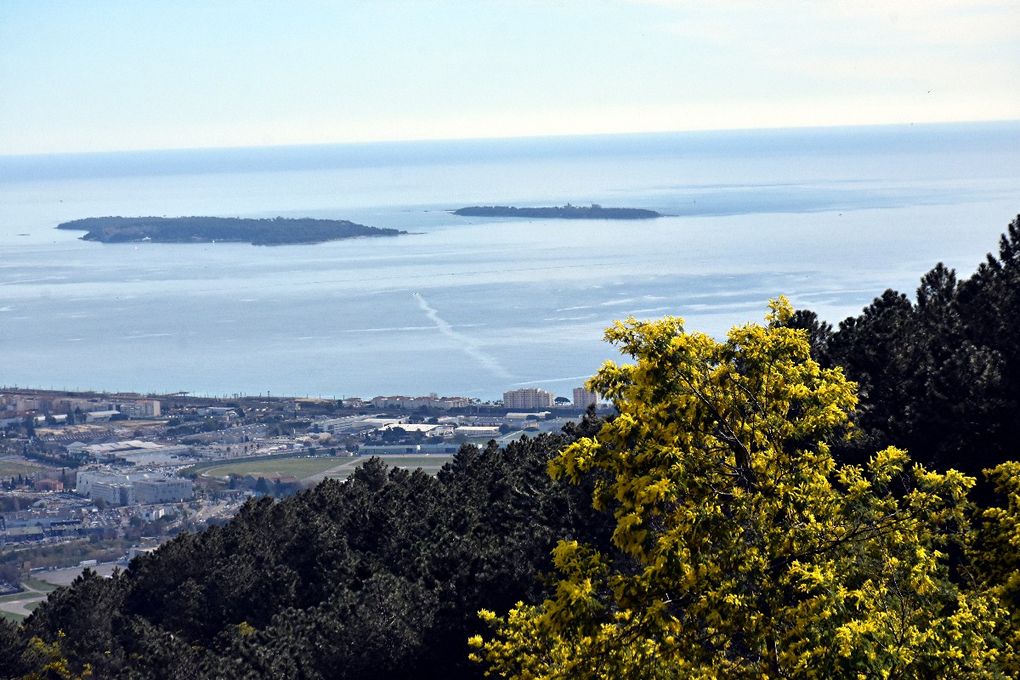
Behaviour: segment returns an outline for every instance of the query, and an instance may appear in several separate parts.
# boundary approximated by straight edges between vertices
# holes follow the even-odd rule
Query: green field
[[[27,474],[37,472],[44,468],[40,465],[36,465],[25,462],[10,460],[0,460],[0,478],[7,478],[21,474]]]
[[[276,458],[246,461],[242,460],[218,465],[201,470],[202,475],[210,477],[220,477],[230,475],[264,475],[271,474],[290,475],[300,479],[304,479],[319,475],[333,468],[343,467],[328,477],[345,479],[369,457],[301,457],[281,456]],[[451,459],[452,455],[432,454],[434,455],[389,455],[380,457],[390,466],[411,469],[422,468],[427,474],[435,474]]]
[[[420,468],[427,474],[434,475],[448,462],[453,458],[452,454],[433,454],[429,455],[389,455],[377,456],[390,467],[398,467],[412,470]],[[335,473],[327,475],[328,478],[345,479],[353,473],[355,469],[369,460],[370,456],[363,456],[352,459],[350,464]]]
[[[24,600],[34,595],[33,591],[21,591],[23,592],[14,593],[0,596],[0,603]]]
[[[318,474],[349,461],[351,459],[332,457],[299,457],[281,456],[277,458],[247,461],[238,461],[212,467],[202,471],[203,476],[218,477],[230,475],[242,476],[247,474],[258,475],[274,474],[289,475],[301,479]]]
[[[33,578],[26,578],[22,580],[23,585],[27,587],[43,593],[49,593],[56,589],[58,586],[45,581]]]

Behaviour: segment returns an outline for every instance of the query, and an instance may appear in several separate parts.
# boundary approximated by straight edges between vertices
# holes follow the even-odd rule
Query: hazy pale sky
[[[74,1],[0,0],[0,154],[317,143],[402,139],[482,137],[884,123],[1020,119],[1020,0],[826,1],[617,1],[355,0]]]

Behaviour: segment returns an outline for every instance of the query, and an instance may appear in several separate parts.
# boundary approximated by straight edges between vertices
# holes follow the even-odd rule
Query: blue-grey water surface
[[[854,313],[889,286],[912,293],[919,277],[940,259],[968,276],[1020,208],[1020,123],[982,124],[384,144],[0,158],[0,384],[58,388],[341,396],[431,392],[490,398],[515,385],[541,386],[565,396],[615,351],[601,341],[602,329],[618,318],[682,315],[692,327],[720,335],[731,325],[761,318],[767,299],[782,293],[834,322]],[[53,230],[63,220],[107,215],[315,216],[409,230],[409,236],[266,248],[240,244],[102,244],[78,240],[79,233]],[[550,205],[567,203],[652,208],[672,216],[650,222],[456,218],[447,211],[472,204]]]

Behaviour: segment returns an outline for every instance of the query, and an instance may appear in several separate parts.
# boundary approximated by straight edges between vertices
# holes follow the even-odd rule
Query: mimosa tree
[[[482,612],[493,628],[490,638],[472,637],[473,657],[497,675],[522,678],[905,677],[995,677],[1000,671],[1005,644],[997,633],[1008,615],[999,598],[978,588],[963,588],[947,556],[964,554],[971,534],[967,493],[974,480],[956,472],[937,473],[912,464],[904,451],[890,448],[877,452],[866,466],[837,466],[828,444],[848,432],[856,390],[839,369],[823,370],[811,359],[805,332],[786,327],[793,310],[783,298],[772,303],[766,324],[733,328],[724,342],[686,330],[680,318],[616,323],[605,336],[636,361],[630,365],[605,364],[587,387],[612,399],[619,413],[596,436],[577,440],[549,464],[550,475],[576,483],[591,482],[593,506],[615,517],[611,546],[601,548],[563,539],[553,553],[558,579],[553,596],[537,607],[520,604],[504,616]]]

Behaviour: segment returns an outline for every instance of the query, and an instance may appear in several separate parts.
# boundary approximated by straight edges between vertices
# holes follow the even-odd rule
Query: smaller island
[[[212,217],[94,217],[75,220],[59,224],[56,229],[87,231],[82,240],[110,243],[152,242],[161,243],[189,243],[240,242],[255,245],[277,245],[310,244],[361,237],[399,236],[408,232],[396,229],[371,227],[347,221],[307,218],[288,218],[256,219]]]
[[[544,207],[479,206],[466,207],[455,210],[453,214],[461,216],[486,217],[545,218],[550,219],[598,219],[621,220],[648,219],[664,216],[653,210],[630,208],[605,208],[597,204],[586,206],[575,206],[568,203],[564,206]]]

